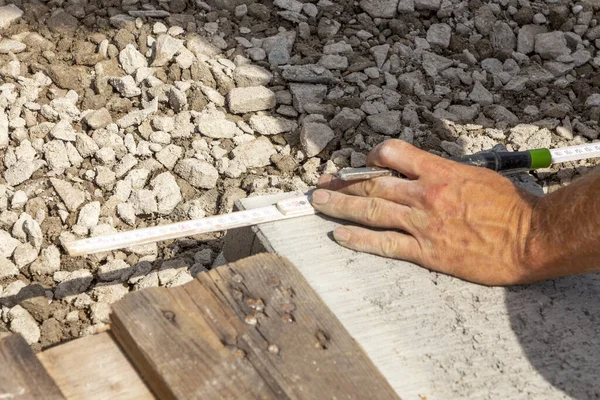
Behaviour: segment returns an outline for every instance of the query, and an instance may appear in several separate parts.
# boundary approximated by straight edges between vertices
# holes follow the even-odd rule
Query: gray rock
[[[106,324],[110,323],[111,305],[106,302],[98,302],[90,305],[89,309],[90,311],[90,315],[94,324]]]
[[[171,144],[161,150],[155,155],[156,159],[168,169],[172,170],[179,159],[183,153],[183,149],[179,146]]]
[[[414,5],[416,10],[421,10],[438,11],[440,8],[441,4],[441,0],[414,0]]]
[[[116,182],[116,175],[114,171],[110,168],[105,166],[96,166],[96,176],[94,180],[96,184],[106,191],[112,190],[114,185]]]
[[[184,47],[184,43],[182,40],[176,39],[171,36],[166,34],[163,34],[158,36],[158,37],[154,44],[154,57],[151,66],[156,67],[164,66],[173,59],[174,56]],[[194,53],[200,48],[194,44],[190,44],[188,39],[188,49]]]
[[[494,25],[492,29],[491,35],[491,39],[493,47],[498,51],[511,52],[516,48],[516,44],[517,40],[513,32],[511,27],[505,22],[501,21],[497,21]]]
[[[11,4],[0,7],[0,29],[4,29],[9,27],[13,23],[19,20],[23,14],[23,11],[13,4]]]
[[[3,257],[0,257],[0,280],[2,280],[6,278],[11,278],[17,276],[19,273],[19,268],[12,262],[7,258]]]
[[[153,179],[150,183],[153,192],[157,200],[158,214],[167,215],[171,213],[179,203],[183,200],[180,189],[175,179],[172,174],[168,172],[164,172]]]
[[[290,59],[290,50],[289,46],[288,41],[283,35],[277,35],[268,39],[263,42],[263,47],[268,59],[269,63],[273,65],[284,65],[288,63]]]
[[[20,53],[26,50],[27,46],[23,43],[19,41],[10,39],[3,38],[5,39],[0,39],[0,54],[7,54],[11,53],[16,54]]]
[[[583,65],[589,62],[592,58],[592,57],[589,51],[584,49],[580,49],[582,50],[575,51],[571,56],[573,58],[575,67],[578,67]]]
[[[133,168],[138,164],[138,159],[132,154],[126,154],[118,163],[114,170],[115,176],[116,178],[120,178],[125,175]]]
[[[196,121],[196,128],[202,135],[214,138],[231,138],[243,133],[234,122],[227,119],[226,118],[225,114],[217,109],[214,104],[209,104],[200,114]]]
[[[276,6],[296,13],[300,13],[301,12],[303,7],[303,3],[299,1],[295,0],[276,0],[272,3]]]
[[[324,99],[327,93],[327,85],[295,84],[290,84],[289,86],[292,97],[294,108],[300,113],[304,112],[304,106],[307,104],[321,103]]]
[[[95,154],[99,149],[98,145],[92,138],[85,134],[79,132],[76,136],[75,146],[80,155],[85,158],[89,157]]]
[[[20,184],[24,182],[30,178],[36,171],[46,164],[44,161],[40,160],[18,160],[15,164],[11,166],[5,171],[4,176],[7,184],[11,186],[15,186]]]
[[[128,74],[132,74],[140,68],[147,67],[148,63],[146,59],[136,48],[133,44],[128,44],[119,54],[119,61],[124,71]]]
[[[307,157],[313,157],[320,153],[335,136],[333,130],[327,125],[323,123],[313,122],[308,123],[304,123],[300,133],[300,142]]]
[[[382,45],[374,46],[369,49],[369,52],[372,54],[375,61],[376,65],[378,68],[382,68],[387,58],[390,49],[390,45],[388,44],[384,44]]]
[[[116,208],[117,214],[123,221],[131,226],[135,225],[136,218],[135,209],[131,204],[127,203],[119,203]]]
[[[283,118],[274,117],[266,115],[253,115],[249,121],[250,126],[257,132],[263,135],[275,135],[283,133],[288,132],[294,131],[297,127],[297,123],[295,121]]]
[[[344,70],[348,68],[348,60],[346,56],[339,55],[335,54],[325,54],[318,60],[318,65],[328,69],[337,69]]]
[[[41,228],[39,224],[35,219],[31,218],[27,213],[23,213],[29,217],[23,222],[22,229],[26,236],[26,240],[32,245],[39,251],[41,248],[43,240],[43,234]]]
[[[109,79],[109,83],[124,97],[135,97],[141,95],[141,90],[136,83],[134,78],[130,75],[126,75],[122,77],[113,77]]]
[[[77,225],[88,228],[91,228],[97,225],[99,221],[101,206],[100,202],[95,201],[87,204],[82,207],[79,213],[77,221]]]
[[[411,13],[415,11],[415,0],[400,0],[398,4],[397,12],[401,14],[410,13]]]
[[[3,230],[0,230],[0,258],[7,258],[11,257],[16,247],[22,243],[13,237],[7,232]]]
[[[371,17],[378,18],[393,18],[396,14],[397,9],[398,5],[398,0],[361,0],[359,4],[363,10],[367,12]]]
[[[42,250],[39,258],[30,265],[29,269],[32,274],[41,275],[48,275],[52,274],[60,269],[60,251],[55,245],[51,245],[47,248]]]
[[[196,188],[207,189],[211,189],[215,187],[219,176],[218,172],[214,166],[206,162],[196,159],[188,158],[180,161],[175,165],[174,172],[178,174],[183,179]]]
[[[263,167],[269,165],[271,156],[277,152],[268,138],[264,137],[260,137],[257,139],[243,144],[234,149],[232,153],[234,157],[234,161],[247,168],[254,168]]]
[[[575,63],[564,63],[553,61],[545,61],[544,64],[544,68],[549,72],[556,78],[560,77],[565,75],[571,71],[575,68]]]
[[[227,97],[229,108],[232,113],[239,114],[256,111],[267,110],[276,106],[276,101],[275,94],[268,88],[261,86],[254,86],[256,87],[235,88],[230,91]]]
[[[272,81],[273,75],[267,70],[259,66],[250,64],[245,64],[247,65],[242,65],[236,68],[233,73],[233,77],[238,87],[266,86]]]
[[[47,161],[49,167],[53,170],[59,171],[63,171],[71,166],[70,162],[68,158],[66,148],[63,141],[58,140],[54,140],[45,144],[43,148],[45,160]]]
[[[349,55],[353,53],[353,49],[351,45],[343,41],[339,41],[341,42],[337,42],[325,45],[323,48],[323,54],[329,54],[336,55],[340,54],[345,55]]]
[[[571,52],[567,45],[566,39],[564,33],[560,31],[553,31],[555,32],[543,33],[536,35],[535,40],[535,52],[545,59],[555,59],[561,56],[570,54]]]
[[[358,126],[363,119],[362,112],[358,112],[349,108],[344,108],[328,123],[332,129],[337,129],[343,131],[345,131],[351,128],[354,128]]]
[[[83,120],[90,128],[94,130],[96,129],[105,128],[108,124],[112,123],[112,118],[110,112],[106,108],[102,108],[97,110],[93,110],[87,113],[83,119]]]
[[[484,110],[485,115],[492,119],[498,123],[504,123],[510,126],[513,126],[519,123],[519,118],[511,112],[505,107],[500,105],[490,105],[492,106],[487,106]]]
[[[589,95],[585,102],[585,107],[600,107],[600,94],[596,93]]]
[[[135,211],[136,215],[144,215],[156,213],[158,210],[158,205],[154,194],[151,190],[143,189],[138,189],[134,190],[133,189],[127,203],[131,204]]]
[[[152,126],[157,130],[167,132],[171,132],[175,127],[175,122],[173,117],[165,116],[155,116],[152,120]]]
[[[38,250],[33,247],[30,243],[24,243],[26,244],[21,244],[15,248],[13,255],[13,259],[18,268],[22,268],[30,264],[35,261],[38,255]]]
[[[536,25],[524,25],[519,30],[517,44],[517,52],[524,54],[528,54],[534,51],[535,47],[535,39],[538,34],[546,33],[548,29],[544,26]]]
[[[317,33],[320,38],[326,40],[334,37],[338,32],[341,26],[340,22],[324,17],[319,20],[319,23],[317,29]]]
[[[383,134],[389,136],[393,136],[397,135],[401,132],[402,126],[401,122],[402,114],[400,111],[389,111],[381,113],[372,115],[367,117],[367,123],[375,132]]]
[[[41,335],[40,329],[34,318],[24,308],[19,305],[16,305],[8,311],[8,319],[10,322],[10,329],[12,332],[20,334],[25,340],[30,345],[38,342]]]
[[[443,48],[449,48],[452,33],[452,29],[449,25],[442,23],[438,24],[432,24],[428,29],[426,38],[430,45],[434,45]]]
[[[469,99],[475,103],[484,106],[493,104],[494,100],[493,96],[478,80],[474,85],[473,89],[469,95]]]
[[[9,123],[7,115],[4,112],[0,112],[0,149],[4,149],[8,147],[9,143]]]
[[[50,131],[50,135],[52,138],[64,141],[74,142],[77,136],[73,127],[69,121],[65,120],[61,120],[54,125]]]
[[[187,49],[194,53],[198,57],[199,55],[211,57],[215,56],[221,53],[220,49],[219,49],[208,41],[208,40],[198,35],[191,35],[187,38],[186,45]]]
[[[550,147],[552,136],[550,131],[545,128],[539,128],[538,126],[525,124],[520,124],[510,130],[511,133],[508,138],[508,141],[513,144],[518,151],[524,150]]]
[[[311,83],[324,83],[322,84],[332,83],[334,80],[333,74],[327,69],[321,66],[313,64],[307,64],[305,65],[287,66],[282,68],[282,77],[288,81],[292,82]]]
[[[426,72],[429,76],[434,77],[438,75],[442,71],[448,68],[453,65],[453,61],[449,59],[430,52],[423,52],[422,56],[423,66]]]
[[[52,185],[63,202],[69,211],[75,211],[85,200],[85,192],[75,188],[70,184],[64,181],[55,178],[51,178],[50,181]]]

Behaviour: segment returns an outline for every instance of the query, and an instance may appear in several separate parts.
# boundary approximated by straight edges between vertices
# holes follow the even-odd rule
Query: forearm
[[[600,271],[600,170],[596,170],[585,176],[575,181],[568,186],[557,191],[540,200],[534,209],[528,243],[527,261],[531,265],[524,280],[529,281],[590,272]]]

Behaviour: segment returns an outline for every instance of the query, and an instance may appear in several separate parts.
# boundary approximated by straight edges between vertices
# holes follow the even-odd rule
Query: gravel
[[[148,287],[180,285],[214,263],[222,247],[222,233],[125,249],[82,258],[67,257],[62,241],[218,214],[230,210],[235,198],[310,188],[322,172],[365,165],[368,151],[387,138],[398,138],[442,156],[472,153],[500,144],[511,150],[587,143],[598,138],[600,115],[600,11],[593,1],[581,1],[564,8],[561,2],[421,0],[389,0],[331,1],[276,0],[271,7],[253,1],[217,2],[115,2],[96,0],[88,4],[69,0],[51,3],[0,5],[0,151],[4,157],[0,190],[0,328],[23,333],[35,350],[99,330],[108,322],[110,304],[128,292]],[[540,170],[526,178],[537,191],[552,192],[597,163],[593,160]]]

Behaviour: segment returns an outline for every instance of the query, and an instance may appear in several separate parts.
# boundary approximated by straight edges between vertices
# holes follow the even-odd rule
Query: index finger
[[[390,168],[406,176],[411,180],[417,178],[433,163],[438,161],[440,157],[417,148],[401,140],[395,139],[389,139],[376,146],[367,156],[367,165],[386,168]]]

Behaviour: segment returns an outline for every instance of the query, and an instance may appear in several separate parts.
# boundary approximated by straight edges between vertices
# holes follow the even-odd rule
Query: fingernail
[[[328,174],[324,175],[321,175],[318,179],[317,186],[322,186],[326,185],[332,180],[332,176]]]
[[[312,195],[312,203],[319,205],[324,204],[328,202],[330,198],[330,193],[324,190],[316,190]]]
[[[338,242],[347,242],[350,238],[351,233],[348,229],[341,227],[343,228],[336,228],[333,232],[334,239]]]

